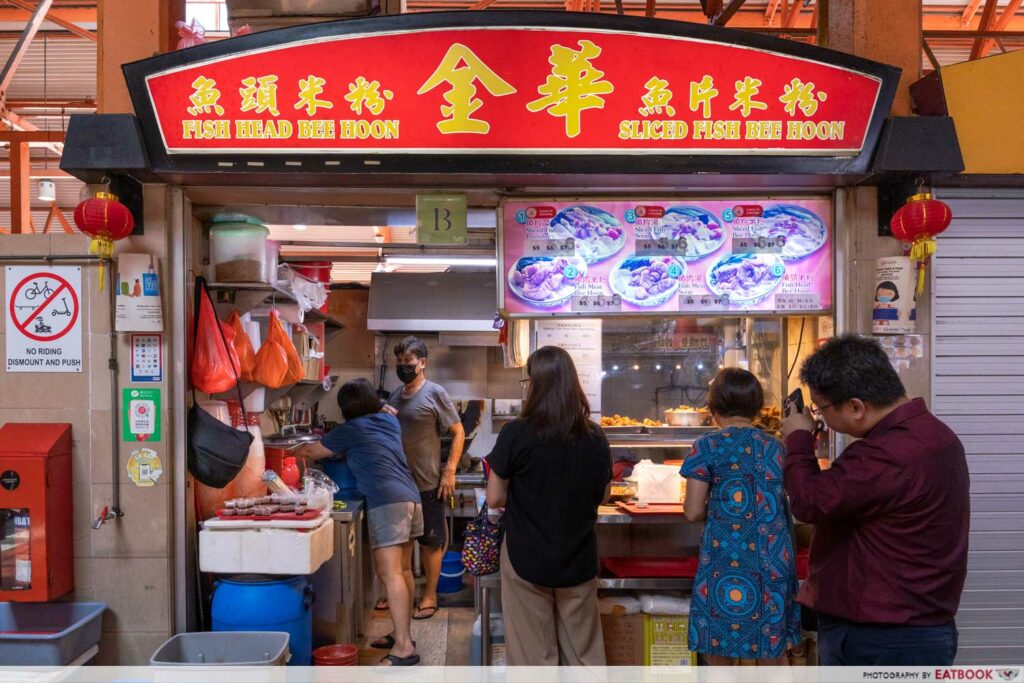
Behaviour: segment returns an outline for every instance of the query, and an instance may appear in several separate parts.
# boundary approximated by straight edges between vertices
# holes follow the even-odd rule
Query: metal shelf
[[[678,448],[686,448],[692,446],[694,440],[664,441],[613,441],[609,440],[609,444],[611,448],[650,448],[655,449]]]
[[[277,299],[290,303],[297,303],[291,292],[284,288],[265,283],[208,283],[209,291],[231,295],[216,297],[218,303],[234,303],[248,310],[256,305],[263,304]],[[316,309],[305,311],[304,317],[307,322],[324,322],[326,326],[334,330],[339,331],[345,328],[344,323]]]

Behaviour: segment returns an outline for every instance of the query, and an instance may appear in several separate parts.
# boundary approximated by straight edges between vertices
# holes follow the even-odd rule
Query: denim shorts
[[[402,502],[379,506],[368,511],[368,528],[371,548],[374,549],[403,544],[421,536],[423,532],[423,519],[422,508],[420,504],[411,502]]]

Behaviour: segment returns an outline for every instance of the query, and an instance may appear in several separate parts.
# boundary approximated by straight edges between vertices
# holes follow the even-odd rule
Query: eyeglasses
[[[531,378],[528,378],[519,380],[520,387],[525,387],[529,385],[531,382]]]

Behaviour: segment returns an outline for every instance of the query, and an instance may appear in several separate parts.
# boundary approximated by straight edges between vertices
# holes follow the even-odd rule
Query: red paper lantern
[[[910,245],[908,255],[917,262],[918,274],[917,295],[922,294],[924,287],[926,267],[931,257],[936,251],[937,243],[934,237],[947,229],[952,219],[951,210],[946,204],[933,198],[930,193],[925,192],[909,197],[906,203],[896,211],[891,220],[890,227],[894,237]]]
[[[74,211],[74,222],[82,232],[91,236],[90,253],[100,256],[100,290],[104,289],[104,262],[112,259],[115,241],[123,239],[132,233],[134,226],[134,219],[129,209],[119,201],[116,195],[104,192],[97,192],[94,196],[81,202]]]

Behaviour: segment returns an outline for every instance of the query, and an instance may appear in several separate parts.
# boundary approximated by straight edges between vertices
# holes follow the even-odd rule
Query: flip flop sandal
[[[440,608],[437,606],[430,606],[426,607],[417,607],[415,611],[421,612],[430,611],[430,614],[425,616],[419,616],[413,615],[412,618],[414,620],[425,620],[430,619],[436,615]]]
[[[386,662],[390,662],[390,666],[411,666],[418,665],[421,660],[419,654],[414,654],[408,657],[399,657],[395,655],[388,654],[379,661],[382,666]]]
[[[393,634],[387,634],[380,637],[370,643],[369,647],[372,649],[385,649],[389,650],[393,648],[396,642]],[[415,648],[416,642],[414,639],[412,642]]]
[[[379,611],[383,611],[388,610],[388,602],[386,598],[382,598],[377,601],[374,606],[374,610]]]

